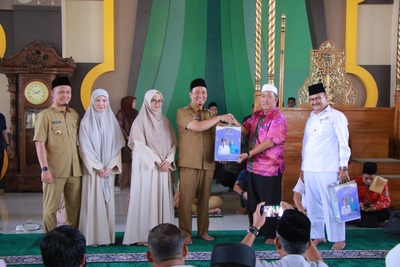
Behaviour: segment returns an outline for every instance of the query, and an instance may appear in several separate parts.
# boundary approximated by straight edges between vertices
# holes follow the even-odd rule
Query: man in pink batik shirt
[[[248,119],[242,125],[235,120],[234,124],[242,126],[242,133],[249,136],[249,151],[238,156],[240,162],[247,159],[248,181],[248,210],[250,225],[252,225],[252,215],[255,211],[257,204],[264,201],[268,205],[279,205],[281,200],[282,182],[282,174],[285,169],[283,158],[284,144],[287,132],[287,126],[286,119],[276,106],[278,100],[277,95],[277,88],[270,84],[266,84],[262,86],[261,95],[261,102],[262,110],[257,111]],[[266,244],[273,244],[276,233],[277,218],[272,217],[268,217],[263,227],[259,230],[259,234],[263,236],[266,240]]]

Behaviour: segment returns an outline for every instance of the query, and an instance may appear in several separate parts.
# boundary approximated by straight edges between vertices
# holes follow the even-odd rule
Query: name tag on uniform
[[[61,124],[61,121],[53,121],[52,124]]]

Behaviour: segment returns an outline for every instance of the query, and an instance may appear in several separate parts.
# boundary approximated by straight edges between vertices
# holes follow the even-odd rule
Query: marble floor
[[[42,226],[42,193],[10,193],[6,192],[0,195],[0,233],[5,234],[38,233],[43,232],[42,228],[34,230],[27,231],[25,226],[25,232],[21,227],[22,224],[29,225],[37,225]],[[223,204],[221,208],[222,212],[222,216],[218,217],[211,217],[209,230],[245,230],[248,226],[248,215],[238,215],[234,212],[240,208],[240,203],[238,195],[232,192],[228,192],[226,188],[219,185],[212,185],[212,194],[221,196],[223,199]],[[120,191],[118,186],[115,189],[116,215],[116,231],[121,232],[125,230],[126,218],[128,206],[127,198],[129,194],[129,190]],[[197,223],[195,217],[193,220],[193,229],[197,230]],[[179,224],[176,218],[174,223]],[[30,228],[35,229],[35,227]]]

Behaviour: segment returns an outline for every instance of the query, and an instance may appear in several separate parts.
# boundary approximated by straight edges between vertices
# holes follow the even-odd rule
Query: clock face
[[[33,81],[28,84],[25,89],[25,96],[28,102],[35,105],[39,105],[43,103],[48,99],[49,91],[47,87],[44,83],[37,81]]]

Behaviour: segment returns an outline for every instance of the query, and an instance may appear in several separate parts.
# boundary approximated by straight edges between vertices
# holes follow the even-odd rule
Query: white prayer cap
[[[270,84],[264,84],[262,87],[261,93],[262,92],[267,91],[271,91],[277,95],[277,91],[278,91],[276,87],[274,85]]]

